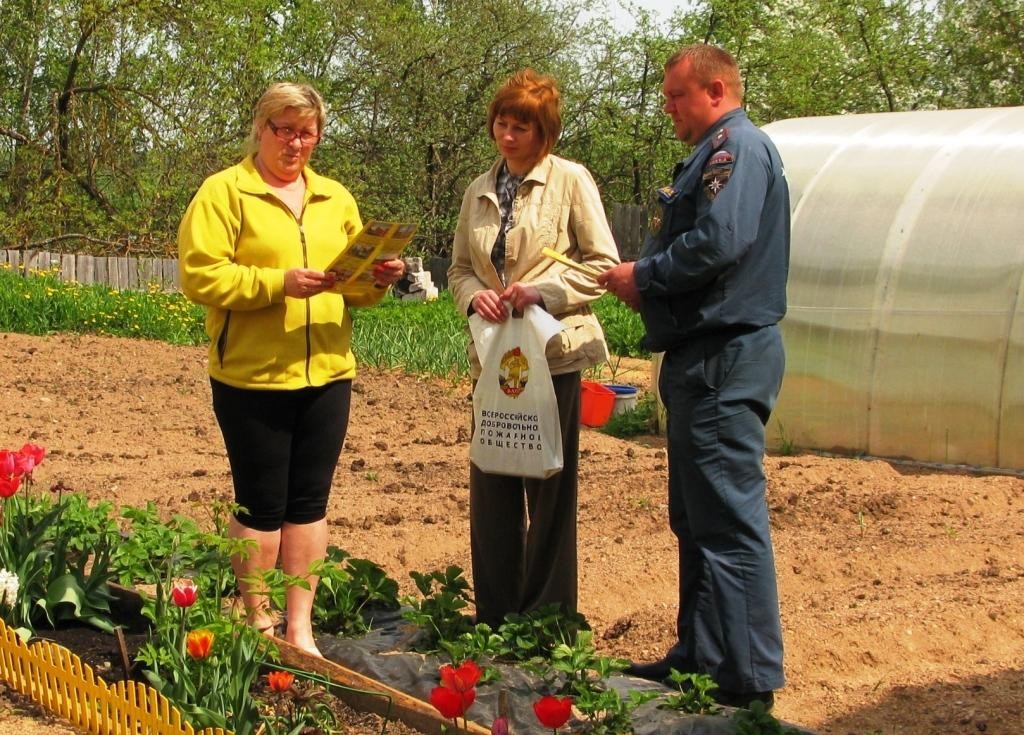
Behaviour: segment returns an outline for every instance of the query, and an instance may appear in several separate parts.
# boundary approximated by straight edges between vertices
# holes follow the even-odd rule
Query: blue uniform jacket
[[[717,331],[761,327],[777,323],[785,314],[790,241],[789,193],[780,156],[768,136],[752,123],[741,108],[728,112],[708,130],[686,159],[675,167],[673,185],[657,191],[660,206],[635,266],[635,280],[641,296],[641,312],[646,328],[645,346],[653,351],[669,350],[688,338]]]

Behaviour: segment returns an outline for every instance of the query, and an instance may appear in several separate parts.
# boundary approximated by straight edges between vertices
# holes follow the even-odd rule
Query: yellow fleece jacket
[[[212,378],[229,385],[249,389],[295,389],[354,378],[356,367],[351,347],[352,322],[348,307],[369,305],[380,300],[387,290],[361,299],[349,299],[328,291],[303,300],[284,296],[284,273],[293,268],[325,269],[362,227],[357,205],[346,187],[305,167],[306,190],[301,220],[269,190],[249,158],[206,179],[187,209],[178,231],[180,281],[183,292],[192,300],[206,307],[206,331],[210,339],[209,372]]]

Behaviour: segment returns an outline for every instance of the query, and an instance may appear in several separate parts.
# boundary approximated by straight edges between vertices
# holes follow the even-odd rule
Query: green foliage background
[[[118,291],[104,285],[84,285],[60,280],[56,273],[39,273],[27,278],[0,264],[0,331],[39,335],[65,332],[159,340],[173,344],[199,345],[208,343],[204,328],[204,310],[179,293],[167,293],[155,288],[145,291]],[[465,317],[459,314],[448,291],[434,302],[400,300],[389,297],[373,308],[354,310],[353,349],[360,364],[383,368],[400,368],[410,374],[462,378],[469,374],[466,350],[468,335]],[[607,293],[592,305],[604,328],[610,352],[617,356],[647,356],[638,343],[644,334],[640,316]]]
[[[463,189],[493,158],[485,127],[486,104],[503,77],[527,65],[558,77],[565,97],[565,130],[558,152],[587,164],[601,185],[606,202],[643,203],[683,153],[660,110],[661,63],[674,47],[693,41],[717,42],[737,54],[747,81],[747,107],[755,121],[855,112],[1017,105],[1024,101],[1024,0],[699,0],[679,3],[668,21],[658,25],[638,9],[634,28],[622,31],[599,6],[576,0],[0,0],[0,248],[171,255],[181,212],[204,177],[239,159],[255,99],[270,82],[284,79],[312,81],[323,93],[330,108],[329,124],[313,165],[353,189],[365,217],[408,218],[422,223],[416,246],[422,254],[446,254]]]

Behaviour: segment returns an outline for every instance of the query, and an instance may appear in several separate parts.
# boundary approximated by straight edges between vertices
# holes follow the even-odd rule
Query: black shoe
[[[715,700],[720,705],[742,709],[749,709],[752,703],[756,701],[762,703],[766,712],[770,712],[774,704],[774,691],[754,692],[737,692],[719,689],[711,690],[711,695]]]
[[[668,659],[664,658],[650,663],[631,663],[624,671],[627,675],[658,682],[665,682],[668,678],[673,665]]]

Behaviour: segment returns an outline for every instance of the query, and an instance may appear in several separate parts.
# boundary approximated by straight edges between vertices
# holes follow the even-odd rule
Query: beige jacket
[[[538,287],[545,309],[563,323],[566,328],[547,345],[548,364],[552,374],[575,372],[609,359],[603,332],[588,304],[604,292],[593,279],[541,254],[542,248],[549,247],[569,257],[603,271],[619,263],[617,248],[608,224],[596,184],[585,166],[549,154],[526,175],[513,204],[512,225],[507,234],[505,249],[506,283],[525,282]],[[472,182],[464,196],[454,240],[452,264],[448,272],[449,287],[461,312],[468,315],[474,295],[489,288],[500,293],[505,288],[489,257],[501,223],[495,182],[501,163],[500,158],[489,171]],[[472,343],[468,351],[472,375],[478,378],[481,366]]]

